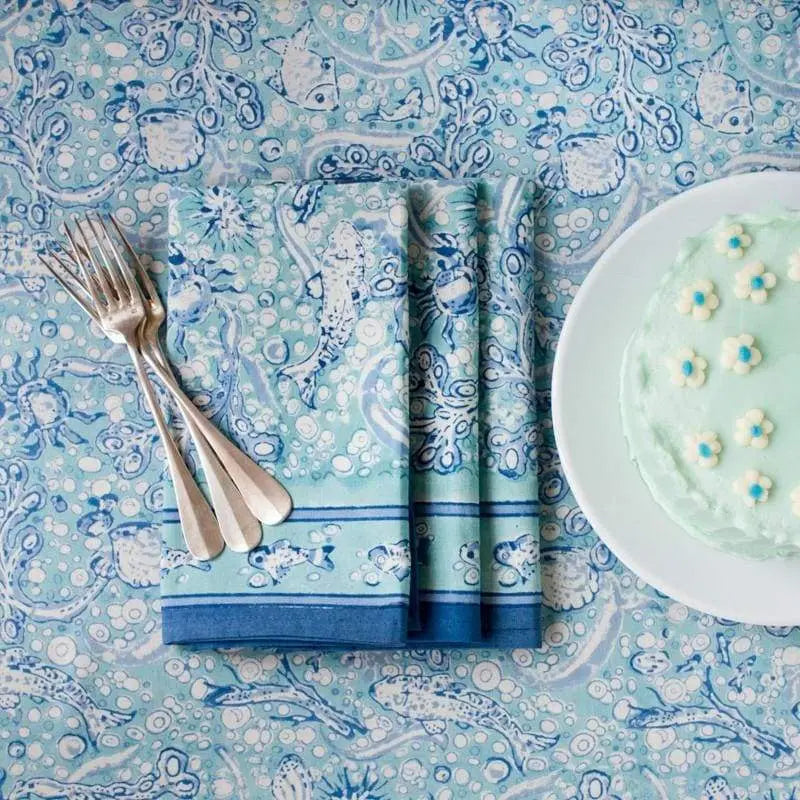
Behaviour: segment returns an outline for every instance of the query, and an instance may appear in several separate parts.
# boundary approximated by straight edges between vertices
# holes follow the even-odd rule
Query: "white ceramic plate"
[[[800,208],[800,173],[769,172],[731,177],[708,183],[672,198],[638,220],[600,258],[584,282],[568,314],[558,345],[553,374],[553,420],[562,467],[576,499],[599,536],[629,568],[662,592],[696,609],[736,621],[779,626],[800,624],[800,559],[754,561],[717,551],[694,539],[669,518],[653,498],[628,455],[618,407],[620,365],[625,345],[640,322],[646,304],[675,257],[680,241],[713,225],[725,213],[759,212],[780,208]]]

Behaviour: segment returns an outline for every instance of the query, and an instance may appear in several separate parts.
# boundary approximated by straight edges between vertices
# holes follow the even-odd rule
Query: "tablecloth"
[[[531,175],[541,187],[536,214],[538,405],[547,420],[550,363],[563,319],[583,277],[611,240],[657,201],[700,182],[741,171],[800,167],[800,50],[797,2],[514,2],[507,0],[316,0],[305,4],[175,0],[151,4],[100,1],[7,3],[0,21],[0,228],[0,369],[0,763],[5,797],[104,796],[110,792],[224,798],[348,797],[622,799],[647,797],[787,800],[800,779],[800,631],[742,626],[699,613],[654,592],[621,566],[597,540],[564,483],[549,429],[539,447],[544,643],[541,649],[299,654],[283,657],[263,651],[192,653],[160,642],[158,523],[164,485],[155,436],[122,353],[97,337],[61,292],[39,274],[33,253],[53,236],[63,218],[87,206],[113,209],[161,271],[165,268],[165,219],[169,185],[185,173],[201,170],[211,181],[246,171],[274,179]],[[235,198],[222,198],[205,213],[222,231],[238,224]],[[164,554],[164,570],[197,570],[179,551]],[[47,342],[35,351],[30,343],[34,328]]]

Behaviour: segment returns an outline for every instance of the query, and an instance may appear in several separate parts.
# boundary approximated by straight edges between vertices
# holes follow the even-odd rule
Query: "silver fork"
[[[41,260],[63,286],[114,342],[126,345],[134,365],[139,383],[147,401],[162,442],[175,492],[181,527],[188,549],[197,559],[208,560],[221,553],[224,545],[217,519],[190,472],[167,428],[137,346],[138,331],[144,317],[143,308],[140,313],[130,307],[125,297],[134,294],[134,287],[128,283],[125,290],[112,291],[110,282],[111,274],[93,264],[95,274],[89,274],[84,265],[78,245],[69,229],[64,227],[74,252],[75,260],[84,277],[83,285],[91,298],[91,306],[68,286],[46,261]],[[77,227],[87,246],[87,252],[91,252],[82,229]],[[60,266],[66,267],[59,258]]]
[[[171,371],[163,367],[159,361],[153,360],[151,367],[176,400],[182,411],[194,424],[207,441],[255,517],[266,524],[274,525],[283,521],[291,513],[292,503],[288,492],[275,478],[261,468],[221,433],[184,393]],[[134,275],[128,267],[101,220],[99,220],[106,244],[96,248],[101,260],[92,251],[83,229],[79,227],[94,275],[88,274],[85,259],[81,258],[75,239],[70,235],[71,244],[94,302],[99,310],[105,307],[113,308],[113,313],[100,315],[104,328],[115,327],[121,312],[138,315],[140,324],[146,316],[144,303],[138,291]],[[100,294],[107,296],[114,291],[118,298],[125,297],[125,302],[114,305],[97,303]],[[100,242],[95,223],[89,218],[95,238]],[[136,357],[141,358],[137,348]],[[109,276],[114,284],[109,284]]]
[[[246,552],[255,548],[260,542],[262,534],[260,524],[250,511],[240,493],[216,457],[206,440],[189,417],[182,413],[188,431],[197,451],[221,534],[226,545],[236,552]],[[169,371],[169,365],[163,353],[158,337],[158,331],[166,316],[162,302],[147,272],[114,217],[110,214],[110,219],[126,248],[136,269],[138,279],[137,286],[146,308],[146,317],[138,332],[139,350],[150,365],[157,361],[162,368]],[[93,307],[89,291],[84,282],[56,253],[51,251],[49,255],[69,278],[72,286],[43,259],[44,265],[72,297],[97,324],[102,326],[100,319]],[[112,340],[125,345],[124,339],[109,331]],[[76,292],[77,287],[85,293],[84,298]],[[88,257],[81,247],[81,256]]]

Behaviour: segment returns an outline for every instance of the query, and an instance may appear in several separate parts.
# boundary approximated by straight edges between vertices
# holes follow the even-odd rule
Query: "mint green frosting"
[[[711,545],[738,554],[759,558],[800,555],[800,518],[793,512],[791,495],[800,485],[800,283],[789,278],[790,256],[800,250],[800,211],[725,217],[714,228],[683,243],[678,256],[647,307],[641,324],[626,348],[622,364],[620,403],[623,427],[632,458],[655,499],[682,528]],[[763,359],[744,375],[724,367],[721,358],[725,338],[751,334]],[[757,261],[777,278],[763,303],[736,297],[736,272]],[[707,361],[704,383],[696,388],[675,385],[667,360],[687,347]],[[701,320],[677,309],[683,290],[702,280],[712,281],[719,304],[707,319]],[[760,409],[774,425],[767,447],[741,446],[734,437],[737,420],[753,409]],[[722,446],[715,466],[704,466],[687,458],[686,436],[714,432]],[[748,508],[744,494],[733,487],[751,469],[772,480],[766,500]],[[724,230],[738,223],[752,240],[741,258],[734,259],[716,249]]]

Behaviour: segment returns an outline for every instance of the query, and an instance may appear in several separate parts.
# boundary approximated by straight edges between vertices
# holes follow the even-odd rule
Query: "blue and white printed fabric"
[[[274,645],[400,646],[406,639],[411,565],[408,470],[408,325],[406,252],[406,184],[387,182],[367,184],[250,184],[236,187],[189,187],[176,189],[170,208],[168,335],[169,355],[201,410],[264,467],[275,473],[292,496],[293,510],[286,523],[264,529],[263,544],[247,555],[227,550],[209,564],[210,571],[167,575],[162,586],[164,639],[169,643],[262,643]],[[240,210],[236,225],[208,226],[208,208],[236,202]],[[182,534],[174,512],[168,510],[163,541],[180,548]]]
[[[167,643],[399,647],[409,643],[539,645],[540,602],[533,349],[532,183],[511,177],[503,181],[246,183],[238,186],[182,185],[174,190],[170,210],[168,341],[171,357],[201,409],[255,459],[278,476],[292,496],[295,508],[285,524],[264,530],[264,543],[248,556],[227,551],[201,571],[167,572],[162,585],[163,634]],[[182,538],[175,509],[168,502],[162,522],[165,545],[179,549]],[[209,225],[208,209],[236,203],[235,224]]]
[[[274,800],[367,798],[599,800],[790,800],[800,777],[800,629],[742,625],[697,612],[654,591],[617,562],[597,540],[564,480],[549,425],[549,373],[561,324],[583,279],[603,250],[650,207],[688,187],[731,174],[764,169],[800,169],[800,15],[797,0],[581,0],[319,0],[303,3],[248,0],[95,0],[91,2],[20,1],[3,3],[0,20],[0,760],[5,798],[196,798]],[[161,643],[160,572],[190,574],[198,569],[183,550],[160,552],[160,518],[167,487],[155,433],[122,351],[106,342],[41,270],[35,251],[59,236],[60,222],[91,207],[114,211],[158,273],[168,272],[167,205],[171,185],[202,175],[213,186],[244,174],[261,180],[525,178],[535,180],[536,404],[543,436],[538,448],[543,615],[541,647],[273,654],[261,650],[193,651]],[[208,211],[208,220],[235,221],[237,207],[224,205]]]
[[[409,305],[411,340],[411,471],[419,581],[420,629],[411,633],[411,640],[431,644],[539,645],[540,637],[540,604],[537,457],[538,430],[534,386],[533,183],[511,177],[501,181],[423,181],[411,187],[409,209]]]

